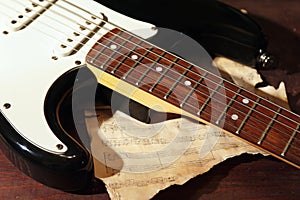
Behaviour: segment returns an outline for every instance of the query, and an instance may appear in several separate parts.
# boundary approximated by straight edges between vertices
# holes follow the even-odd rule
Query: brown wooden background
[[[173,186],[159,193],[154,199],[251,199],[300,199],[300,171],[282,162],[270,157],[243,155],[228,160],[220,164],[207,173],[191,180],[183,186]],[[268,80],[276,85],[280,78],[285,79],[288,89],[288,94],[296,110],[299,101],[300,84],[298,84],[300,64],[299,60],[300,50],[300,0],[224,0],[222,1],[239,8],[243,8],[249,11],[262,26],[270,41],[270,51],[279,56],[281,60],[281,68],[273,73],[277,75],[276,76],[265,73],[269,76]],[[56,200],[71,199],[75,200],[82,199],[110,199],[107,194],[103,185],[96,187],[100,194],[88,195],[79,195],[62,192],[42,185],[32,180],[17,169],[0,153],[0,199],[47,199]],[[290,75],[282,77],[282,72],[286,70],[291,71]]]

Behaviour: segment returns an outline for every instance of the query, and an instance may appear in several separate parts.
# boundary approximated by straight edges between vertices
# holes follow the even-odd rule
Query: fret
[[[115,74],[118,70],[126,61],[128,59],[135,61],[135,63],[134,65],[128,64],[128,66],[129,70],[125,73],[127,73],[135,68],[138,63],[139,65],[140,60],[142,60],[144,55],[146,51],[145,51],[142,53],[138,52],[137,49],[139,49],[139,45],[143,42],[141,41],[133,43],[134,42],[130,41],[134,39],[134,37],[129,35],[130,36],[125,36],[117,41],[116,41],[115,47],[115,52],[117,52],[119,56],[116,58],[115,58],[119,63],[112,68],[114,69],[110,69],[110,73],[113,74]],[[119,35],[124,35],[122,31]],[[110,48],[112,48],[111,45]],[[120,58],[121,56],[121,60]]]
[[[135,85],[139,86],[142,81],[149,73],[152,69],[166,53],[167,52],[165,52],[164,51],[162,55],[156,57],[153,61],[153,62],[147,69],[135,84]]]
[[[252,104],[247,98],[248,102],[243,103],[244,98],[242,94],[245,91],[241,88],[236,86],[226,81],[222,84],[224,85],[223,91],[219,89],[219,94],[226,94],[225,98],[220,95],[215,97],[216,98],[221,102],[223,106],[218,106],[218,108],[217,108],[219,112],[214,112],[217,117],[217,119],[216,124],[221,127],[225,130],[231,133],[235,133],[237,131],[237,127],[240,127],[243,119],[246,118],[246,113],[249,112],[249,108]]]
[[[171,68],[172,70],[172,67],[176,62],[179,58],[177,58],[175,62],[172,63],[172,65],[165,69],[163,73],[161,73],[161,75],[159,77],[149,90],[149,92],[153,92],[154,89],[161,81],[166,75]],[[169,89],[171,90],[174,88]]]
[[[168,93],[169,89],[178,78],[183,72],[184,68],[176,64],[176,60],[181,59],[179,58],[174,56],[174,57],[166,52],[164,52],[158,49],[155,48],[151,50],[156,53],[158,54],[151,54],[152,58],[149,62],[151,62],[151,68],[149,70],[147,69],[141,82],[143,90],[151,93],[156,96],[160,98],[164,97],[166,93]],[[177,90],[179,97],[182,95],[182,91],[186,91],[184,89],[182,90]],[[153,58],[156,59],[159,57],[158,61],[152,65],[153,61],[152,60]],[[174,95],[172,95],[172,103],[176,102],[176,96],[174,99]],[[175,61],[171,60],[169,59],[174,59]],[[179,103],[175,103],[176,106]],[[165,58],[168,57],[168,59]]]
[[[272,118],[275,112],[269,110],[262,105],[264,101],[262,98],[259,103],[260,104],[257,104],[255,108],[252,112],[245,125],[242,133],[245,134],[246,134],[250,133],[256,136],[254,143],[257,144],[257,143],[261,137],[261,133],[263,133],[266,129]],[[254,104],[252,102],[251,100],[250,106]],[[252,132],[256,132],[255,133],[251,133]]]
[[[154,101],[154,103],[163,101],[170,105],[171,110],[176,107],[187,113],[193,114],[194,118],[204,122],[211,123],[247,141],[255,146],[263,149],[281,159],[291,163],[300,168],[300,154],[299,150],[300,140],[300,134],[298,134],[300,127],[300,116],[294,114],[264,99],[233,84],[227,82],[223,82],[224,79],[189,63],[176,56],[156,47],[152,46],[145,41],[127,33],[126,37],[122,38],[117,38],[122,34],[126,34],[121,30],[116,30],[112,31],[101,38],[90,51],[86,60],[89,67],[96,67],[112,73],[114,77],[118,78],[140,90],[144,90],[142,94],[152,95],[150,99]],[[115,81],[120,81],[109,76],[104,78],[106,80],[99,79],[99,83],[105,83],[107,87],[114,89]],[[122,90],[123,94],[138,101],[144,96],[128,96],[132,94]],[[148,105],[147,99],[143,99],[140,103],[144,103]],[[153,102],[148,102],[151,106]],[[176,113],[181,111],[176,109]],[[112,42],[108,41],[113,38]],[[117,33],[117,37],[113,35]],[[221,126],[223,122],[225,126]]]
[[[143,48],[139,47],[144,45],[142,40],[139,40],[134,37],[130,35],[128,36],[124,36],[133,44],[135,44],[136,45],[131,47],[129,46],[125,46],[129,49],[134,49],[134,51],[132,51],[128,57],[129,57],[137,62],[132,66],[131,67],[122,78],[122,79],[126,80],[129,75],[130,74],[134,71],[138,64],[144,64],[142,61],[148,54],[150,52],[147,47]],[[138,56],[137,60],[136,58],[135,60],[134,56]],[[125,34],[120,34],[123,35]],[[123,62],[122,60],[121,62]]]
[[[132,68],[137,66],[137,64],[136,60],[131,59],[128,55],[123,55],[116,58],[112,58],[112,60],[109,64],[105,71],[110,73],[119,78],[121,78]]]
[[[110,56],[107,55],[103,52],[107,49],[105,49],[104,48],[100,50],[98,55],[96,57],[98,58],[96,58],[91,61],[93,64],[97,64],[100,69],[104,70],[104,67],[108,65],[106,64],[111,60]],[[104,61],[103,62],[103,57],[105,57]]]
[[[215,95],[217,91],[220,87],[222,85],[223,81],[221,80],[222,81],[218,83],[216,88],[212,91],[211,92],[209,96],[199,110],[198,109],[197,115],[200,116],[202,112],[205,108],[207,104],[211,101],[213,96]]]
[[[96,50],[97,52],[97,54],[93,56],[91,61],[89,62],[94,63],[99,60],[99,58],[103,53],[106,50],[105,45],[105,41],[106,43],[108,38],[113,38],[113,40],[116,38],[117,34],[113,35],[114,31],[112,31],[112,32],[108,34],[101,38],[101,40],[96,45],[94,49],[91,50]],[[105,64],[101,65],[101,68],[105,67],[104,66],[104,65]],[[111,56],[107,56],[108,58]],[[99,48],[100,46],[100,50]]]
[[[144,53],[139,53],[140,56],[139,57],[136,61],[135,59],[135,64],[132,66],[131,67],[126,73],[127,74],[123,75],[122,79],[125,79],[123,80],[127,79],[128,76],[135,70],[137,66],[141,64],[144,65],[144,63],[142,61],[147,55],[149,52],[150,51],[144,51]]]
[[[204,79],[208,73],[206,70],[205,75],[204,73],[196,83],[185,97],[183,101],[180,103],[180,104],[181,109],[184,105],[192,95],[195,91],[195,89],[199,87],[200,84]]]
[[[125,60],[129,58],[126,53],[123,55],[119,52],[117,53],[121,56],[122,56],[121,60],[118,59],[119,64],[117,65],[112,69],[111,70],[111,74],[115,74],[115,73],[122,65],[125,61]],[[127,42],[125,39],[120,45],[122,49],[124,47]],[[125,51],[129,52],[130,51],[126,49]],[[132,68],[131,65],[130,68]]]
[[[122,65],[127,58],[127,56],[125,55],[121,57],[123,58],[120,60],[118,60],[118,64],[113,67],[113,69],[110,69],[110,73],[113,74],[117,73],[116,72]],[[117,52],[113,53],[116,54],[116,53]]]
[[[281,154],[281,156],[285,156],[286,154],[286,153],[291,145],[293,140],[295,139],[296,135],[297,135],[300,128],[300,124],[298,124],[297,127],[290,138],[284,149]]]
[[[236,99],[241,91],[241,89],[240,87],[236,93],[235,91],[235,95],[231,98],[230,97],[230,101],[226,106],[226,107],[219,117],[216,122],[216,124],[219,124],[220,122],[223,118],[227,112],[229,108],[230,108],[232,104]],[[234,118],[236,118],[235,116]]]
[[[92,60],[90,62],[94,64],[95,63],[99,61],[100,54],[101,55],[103,55],[103,51],[106,49],[103,48],[99,50],[97,50],[97,51],[93,49],[91,52],[92,52],[96,51],[96,55],[94,56],[92,57],[94,58],[88,58]],[[100,66],[101,70],[103,67],[102,63]],[[106,60],[107,60],[110,58],[108,57]]]
[[[262,146],[260,147],[268,148],[272,148],[272,152],[278,154],[276,155],[281,156],[281,154],[285,148],[294,132],[298,125],[296,122],[290,119],[293,119],[293,116],[289,116],[288,112],[285,111],[287,110],[282,109],[281,110],[278,114],[277,118],[274,121],[269,131],[268,130],[268,134],[264,140]],[[273,103],[273,105],[269,105],[268,108],[274,108],[271,110],[276,110]],[[263,101],[262,104],[264,105],[268,105],[268,102]],[[273,114],[269,114],[270,117]],[[278,106],[277,109],[278,111]],[[286,118],[289,117],[291,118]]]
[[[102,47],[97,49],[92,49],[89,55],[92,55],[88,57],[87,58],[87,62],[89,62],[97,66],[98,68],[103,69],[110,60],[110,54],[114,53],[113,52],[109,50],[108,50],[104,47]],[[100,46],[102,45],[97,45]]]
[[[236,131],[235,133],[239,135],[241,131],[245,125],[245,124],[248,120],[258,104],[260,100],[260,98],[257,98],[255,102],[251,107],[247,114],[246,115],[246,116],[242,121],[240,125]],[[242,100],[245,102],[243,103],[247,103],[250,101],[246,99]]]
[[[280,113],[281,108],[279,107],[277,111],[273,117],[271,121],[268,125],[267,127],[262,134],[262,135],[257,143],[257,144],[261,145],[262,143],[269,131],[272,126],[278,115],[278,113]]]
[[[288,149],[283,158],[288,160],[292,162],[293,163],[298,164],[299,167],[300,165],[300,135],[298,131],[298,134],[295,135],[294,139],[293,139],[291,144]]]
[[[170,69],[171,68],[167,68],[159,77],[154,84],[153,84],[149,90],[149,92],[153,92],[154,88],[158,87],[157,86],[158,84],[159,86],[159,84],[163,78],[164,76],[165,78],[165,76]]]
[[[98,67],[98,68],[107,70],[110,66],[113,62],[114,63],[119,60],[116,59],[116,55],[123,55],[124,51],[122,51],[122,46],[127,42],[122,39],[119,38],[120,31],[116,29],[115,29],[111,31],[111,32],[104,36],[96,43],[94,48],[92,49],[87,58],[87,62],[92,63]],[[117,44],[122,43],[119,45]],[[128,52],[128,50],[125,51]]]
[[[178,80],[174,82],[172,86],[171,86],[169,91],[168,92],[164,97],[164,99],[167,99],[172,92],[175,87],[182,81],[182,79],[186,78],[186,76],[190,69],[191,70],[193,66],[194,65],[189,65],[189,67],[184,69],[186,70],[182,73],[181,74]]]

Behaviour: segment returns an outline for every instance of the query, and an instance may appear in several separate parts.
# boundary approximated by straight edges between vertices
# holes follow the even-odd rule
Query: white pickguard
[[[21,135],[33,144],[46,151],[54,153],[62,153],[67,150],[67,146],[60,141],[53,133],[50,129],[44,116],[44,101],[47,93],[54,81],[67,71],[85,62],[85,56],[94,43],[104,34],[115,26],[105,24],[105,30],[101,29],[81,47],[79,51],[74,54],[70,55],[70,51],[74,48],[75,44],[80,43],[82,36],[90,32],[105,14],[109,21],[144,38],[152,36],[157,32],[153,29],[153,25],[135,20],[115,12],[91,0],[45,0],[41,2],[38,0],[7,0],[0,3],[0,83],[0,111],[10,122]],[[10,104],[11,108],[5,109],[4,104]],[[58,149],[57,144],[62,144],[64,148]],[[46,11],[36,15],[36,13],[40,12],[42,7]],[[30,7],[31,11],[27,13],[25,9]],[[86,27],[86,30],[80,29],[81,25]],[[86,19],[90,20],[92,24],[87,24]],[[80,35],[75,36],[73,32],[80,33]]]

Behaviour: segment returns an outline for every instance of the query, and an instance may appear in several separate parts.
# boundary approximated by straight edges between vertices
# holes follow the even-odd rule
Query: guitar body
[[[90,182],[93,176],[93,166],[91,156],[88,152],[56,123],[55,119],[56,115],[55,110],[44,110],[50,107],[45,104],[45,100],[54,98],[50,89],[57,80],[69,71],[84,63],[86,54],[90,48],[99,38],[98,34],[87,42],[74,54],[67,55],[68,49],[61,48],[63,44],[68,45],[67,38],[73,38],[74,42],[81,43],[80,39],[75,38],[74,32],[84,34],[78,25],[71,20],[65,19],[73,28],[66,27],[54,20],[58,14],[48,11],[38,17],[33,21],[22,26],[22,19],[18,18],[26,6],[17,4],[16,11],[12,10],[13,4],[7,2],[11,7],[0,5],[1,23],[0,28],[2,34],[0,38],[1,72],[0,76],[1,84],[0,89],[1,103],[0,127],[2,148],[6,154],[15,164],[20,169],[33,178],[47,185],[64,190],[80,190]],[[116,13],[92,1],[88,4],[83,0],[76,0],[77,5],[86,9],[93,13],[103,12],[109,20],[123,21],[126,29],[131,30],[139,28],[149,29],[149,33],[153,34],[152,25],[137,21]],[[15,19],[20,19],[19,27],[10,22]],[[54,100],[47,101],[55,104]],[[58,88],[65,87],[61,84]],[[29,9],[31,4],[27,2]],[[4,16],[3,12],[9,14]],[[73,44],[68,46],[71,48]]]
[[[267,45],[266,39],[259,26],[252,18],[236,9],[218,1],[212,0],[190,0],[185,2],[178,0],[163,0],[144,1],[134,0],[114,1],[108,0],[96,0],[103,5],[133,18],[152,23],[159,27],[167,28],[181,32],[191,37],[198,42],[209,52],[212,57],[217,56],[223,56],[244,64],[250,66],[257,66],[261,64],[256,60],[260,55],[265,52]]]
[[[128,31],[134,33],[142,38],[147,39],[155,36],[157,32],[153,24],[142,22],[115,12],[93,1],[75,0],[71,2],[60,0],[39,1],[35,0],[33,5],[30,1],[6,1],[0,4],[0,46],[1,69],[0,78],[1,82],[0,87],[0,138],[2,150],[13,163],[26,174],[46,185],[68,191],[76,191],[84,189],[93,179],[93,168],[92,157],[75,135],[70,134],[62,127],[60,122],[57,118],[57,106],[66,91],[72,87],[78,67],[82,67],[85,62],[85,58],[91,47],[104,35],[111,29],[106,22],[116,24]],[[264,41],[259,34],[259,38],[264,42],[257,45],[255,50],[246,56],[252,59],[247,59],[244,63],[253,63],[260,50],[266,47]],[[216,46],[215,54],[224,55],[218,51]],[[214,54],[214,48],[210,48],[210,53]],[[183,19],[191,18],[186,15]]]

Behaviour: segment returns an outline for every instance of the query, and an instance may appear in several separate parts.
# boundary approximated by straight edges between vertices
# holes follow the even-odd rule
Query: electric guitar
[[[12,0],[0,3],[0,42],[1,68],[0,103],[1,107],[0,122],[1,148],[10,160],[26,174],[46,185],[68,191],[76,191],[85,188],[93,178],[93,167],[92,156],[76,135],[72,135],[63,128],[57,116],[58,112],[56,107],[65,91],[63,88],[71,88],[73,83],[77,81],[76,74],[82,68],[94,74],[98,83],[150,108],[160,107],[160,111],[184,115],[197,121],[213,125],[243,140],[300,169],[300,141],[299,128],[300,116],[251,93],[217,76],[209,70],[196,65],[147,41],[158,34],[157,28],[152,24],[136,20],[121,14],[93,1],[79,0]],[[263,58],[259,51],[255,57]]]

